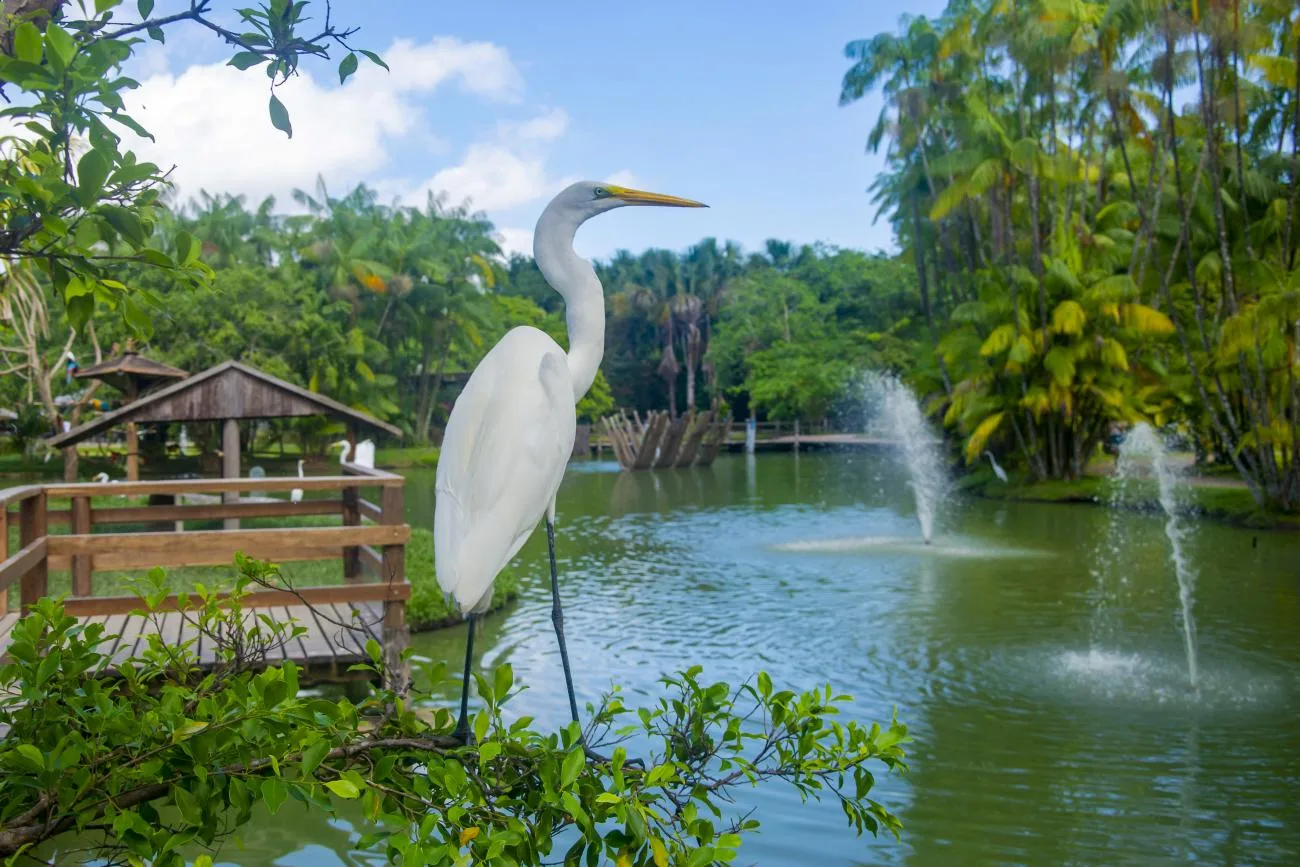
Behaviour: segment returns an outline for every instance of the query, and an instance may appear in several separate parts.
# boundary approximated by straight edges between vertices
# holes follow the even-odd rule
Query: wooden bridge
[[[181,602],[176,594],[166,599],[162,616],[145,617],[138,596],[95,596],[95,571],[233,564],[236,552],[274,562],[342,560],[342,585],[254,590],[242,600],[246,618],[266,613],[278,621],[297,620],[308,632],[280,647],[268,663],[291,659],[304,669],[304,679],[345,680],[350,664],[369,659],[363,648],[369,637],[381,642],[390,671],[398,671],[400,655],[410,639],[404,610],[411,588],[406,579],[405,548],[411,531],[404,518],[404,479],[398,475],[345,463],[340,476],[40,484],[0,489],[0,659],[20,613],[8,610],[10,593],[16,588],[21,611],[47,595],[50,571],[69,570],[72,592],[65,600],[65,612],[84,620],[102,622],[113,637],[102,648],[118,663],[148,646],[148,634],[157,633],[169,644],[196,637],[200,666],[215,662],[215,651],[180,612]],[[339,515],[339,525],[240,529],[239,519],[316,516]],[[194,505],[176,504],[182,494],[249,494],[261,495],[256,500]],[[223,520],[226,529],[186,531],[183,522]],[[17,520],[18,548],[10,555],[10,525]],[[113,525],[136,525],[136,530],[105,532],[96,530]],[[148,505],[119,505],[123,498],[148,498]],[[287,496],[295,488],[312,498],[295,503]],[[284,500],[267,502],[277,492]],[[375,490],[375,500],[361,496]]]

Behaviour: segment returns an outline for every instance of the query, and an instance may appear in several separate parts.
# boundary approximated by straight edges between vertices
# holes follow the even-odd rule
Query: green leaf
[[[137,7],[139,14],[142,19],[147,19],[152,12],[154,7],[154,0],[138,0]]]
[[[268,778],[262,781],[261,789],[262,797],[271,815],[275,814],[287,798],[287,788],[284,782],[278,778]]]
[[[341,779],[332,781],[326,784],[327,788],[336,795],[345,799],[354,799],[360,796],[360,792],[356,785],[346,780]]]
[[[111,169],[109,158],[98,148],[87,151],[77,163],[78,198],[83,206],[88,206],[94,203],[103,195],[105,182]]]
[[[55,55],[65,68],[70,63],[76,52],[76,44],[70,33],[54,23],[49,23],[46,28],[45,37],[45,43],[47,51]]]
[[[367,654],[372,661],[376,663],[380,662],[382,657],[382,649],[380,644],[375,639],[371,638],[366,641],[365,647]]]
[[[357,71],[358,65],[358,60],[355,53],[349,53],[340,63],[338,68],[340,80],[340,84],[345,83],[347,79]]]
[[[16,749],[19,754],[29,762],[38,770],[45,770],[45,758],[41,751],[31,744],[20,744]]]
[[[202,806],[194,794],[179,786],[173,786],[172,791],[173,800],[183,819],[190,824],[199,825],[202,821]]]
[[[287,110],[283,104],[273,93],[270,97],[269,106],[269,112],[272,123],[274,127],[286,133],[289,138],[292,138],[292,128]]]
[[[240,70],[245,70],[266,60],[263,56],[255,52],[248,52],[246,51],[237,53],[228,61],[228,65],[232,66]]]
[[[304,777],[310,777],[330,750],[329,743],[323,739],[314,743],[303,752],[301,772]]]
[[[494,670],[494,685],[493,689],[496,701],[499,703],[505,698],[513,684],[513,673],[510,664],[503,664]]]
[[[192,235],[184,231],[180,231],[175,235],[174,243],[176,250],[176,260],[179,265],[190,265],[197,258],[200,248],[199,244]]]
[[[121,0],[95,0],[95,4],[96,16],[116,6]]]
[[[388,66],[378,54],[361,48],[360,53],[366,57],[373,63],[387,70],[390,70]]]
[[[129,328],[138,335],[146,339],[152,335],[152,320],[134,300],[129,297],[123,297],[121,301],[123,318]]]
[[[13,51],[16,58],[27,63],[39,64],[42,56],[42,40],[40,30],[31,21],[23,21],[14,32]]]
[[[577,779],[585,763],[585,753],[580,745],[572,749],[564,759],[561,774],[561,786],[567,788]]]
[[[152,26],[146,29],[150,38],[160,43],[165,43],[165,37],[161,28],[156,26]]]
[[[661,839],[657,837],[653,837],[650,841],[654,863],[657,867],[668,867],[669,862],[666,848]]]

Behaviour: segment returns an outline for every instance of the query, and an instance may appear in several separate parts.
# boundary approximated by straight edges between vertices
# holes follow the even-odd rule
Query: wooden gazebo
[[[73,374],[76,378],[98,380],[122,392],[125,404],[129,404],[163,384],[172,381],[184,379],[190,375],[185,371],[150,359],[137,353],[128,345],[128,351],[117,357],[79,370]],[[128,481],[137,481],[139,477],[139,447],[136,420],[126,421],[126,472]]]
[[[354,444],[360,431],[367,430],[401,437],[400,429],[322,395],[292,384],[251,366],[235,361],[228,361],[150,392],[117,410],[109,412],[50,439],[48,444],[56,449],[72,446],[115,425],[145,422],[219,422],[223,424],[222,447],[222,478],[240,478],[240,421],[324,415],[346,423],[348,440]],[[238,492],[226,492],[225,497],[232,502],[238,500]]]

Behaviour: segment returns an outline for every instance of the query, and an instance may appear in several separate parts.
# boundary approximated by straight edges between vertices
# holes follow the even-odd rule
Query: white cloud
[[[174,178],[183,197],[195,196],[200,189],[246,194],[255,200],[274,194],[287,206],[292,188],[310,188],[319,173],[336,189],[373,178],[391,163],[390,145],[402,139],[438,146],[418,100],[445,83],[455,81],[462,90],[492,101],[511,103],[519,101],[524,82],[505,49],[493,44],[440,37],[421,44],[399,39],[383,54],[391,73],[367,63],[345,86],[326,86],[305,72],[278,90],[288,109],[295,133],[291,139],[272,127],[267,116],[267,79],[254,71],[242,72],[221,64],[192,66],[179,75],[161,74],[146,78],[131,96],[133,113],[156,138],[131,143],[140,155],[165,167],[177,165]]]
[[[640,184],[636,175],[630,170],[624,169],[615,172],[606,176],[603,180],[611,184],[632,188],[639,188]]]
[[[502,250],[503,255],[507,258],[513,253],[519,253],[529,257],[532,257],[532,244],[534,231],[530,228],[504,227],[497,230],[496,239]]]

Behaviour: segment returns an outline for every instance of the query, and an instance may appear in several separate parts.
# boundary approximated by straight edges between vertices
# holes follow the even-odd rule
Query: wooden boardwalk
[[[144,603],[137,597],[95,595],[93,578],[95,571],[232,564],[236,553],[270,561],[342,560],[344,581],[342,585],[259,589],[246,593],[241,602],[246,625],[268,616],[277,624],[295,620],[307,631],[273,647],[262,662],[272,665],[293,659],[311,680],[350,680],[367,675],[347,668],[369,658],[364,649],[371,638],[383,648],[385,672],[399,678],[406,665],[400,658],[410,639],[404,609],[412,588],[406,580],[405,547],[411,531],[404,518],[404,479],[398,475],[345,463],[339,476],[27,485],[0,491],[0,660],[5,656],[18,615],[48,594],[49,571],[67,568],[71,573],[72,595],[64,600],[64,612],[85,622],[101,622],[111,639],[100,648],[109,658],[104,672],[146,649],[153,634],[172,647],[192,639],[199,667],[210,668],[217,662],[213,638],[199,635],[182,594],[170,596],[148,618],[139,612]],[[239,530],[239,519],[278,517],[288,522],[306,515],[332,515],[339,519],[335,526],[286,526]],[[336,493],[337,497],[295,502],[274,498],[262,503],[244,495],[286,494],[292,488]],[[222,530],[187,531],[172,528],[185,521],[223,519],[235,526]],[[238,495],[238,501],[178,506],[175,499],[196,495]],[[18,523],[19,551],[8,551],[8,525]],[[103,525],[143,524],[144,531],[103,532]],[[50,533],[54,524],[68,525],[70,533]],[[362,497],[373,489],[378,503]],[[52,507],[65,497],[70,508]],[[148,496],[149,505],[133,505]]]
[[[295,621],[307,631],[271,649],[266,661],[272,665],[291,660],[304,670],[303,682],[320,681],[334,682],[357,678],[365,673],[348,673],[347,669],[355,663],[369,661],[363,646],[368,638],[381,640],[384,611],[380,603],[327,603],[312,605],[268,606],[243,610],[243,623],[250,628],[264,614],[280,625]],[[138,614],[89,615],[78,618],[83,623],[102,623],[107,637],[99,649],[108,658],[103,672],[110,675],[118,664],[142,653],[149,645],[149,635],[158,634],[164,643],[176,647],[192,639],[200,670],[208,670],[216,664],[216,648],[211,639],[199,633],[193,623],[193,615],[167,610],[147,618]],[[19,613],[0,614],[0,660],[5,657]]]

